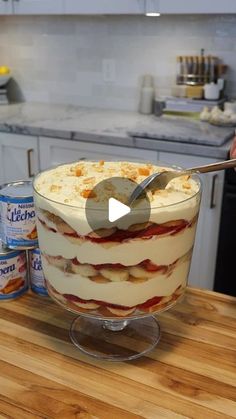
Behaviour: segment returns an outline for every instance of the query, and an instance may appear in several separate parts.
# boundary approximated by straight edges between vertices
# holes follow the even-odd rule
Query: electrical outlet
[[[116,79],[116,75],[115,60],[113,59],[103,59],[102,62],[102,67],[103,81],[106,82],[114,82]]]

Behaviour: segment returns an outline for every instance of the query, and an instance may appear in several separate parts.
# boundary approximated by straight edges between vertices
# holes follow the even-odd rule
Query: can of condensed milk
[[[42,295],[47,296],[48,294],[45,283],[45,280],[42,268],[41,255],[40,248],[36,248],[32,250],[29,250],[29,272],[30,284],[32,291],[33,291],[38,294]]]
[[[23,294],[28,290],[28,286],[27,265],[26,252],[21,250],[5,250],[0,241],[0,300],[4,300],[11,299],[15,298]]]
[[[0,237],[4,246],[11,249],[27,249],[35,247],[38,245],[37,237],[35,209],[34,205],[32,185],[31,181],[17,181],[0,186],[0,220],[1,224],[0,233]]]

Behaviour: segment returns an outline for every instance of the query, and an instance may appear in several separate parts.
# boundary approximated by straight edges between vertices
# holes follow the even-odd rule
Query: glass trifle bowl
[[[83,352],[98,358],[118,361],[138,358],[155,347],[160,337],[160,328],[155,315],[173,306],[182,296],[186,288],[195,236],[201,196],[201,184],[198,176],[181,176],[172,180],[164,190],[150,189],[132,204],[130,213],[113,221],[108,217],[110,199],[112,198],[125,205],[136,185],[153,173],[177,168],[162,164],[116,161],[80,161],[58,166],[38,174],[34,180],[34,198],[37,217],[38,236],[44,274],[49,295],[64,308],[78,315],[74,320],[70,329],[70,336],[74,344]]]

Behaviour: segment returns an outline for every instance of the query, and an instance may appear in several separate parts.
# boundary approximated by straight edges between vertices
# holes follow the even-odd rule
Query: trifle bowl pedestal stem
[[[104,320],[81,316],[77,316],[71,324],[70,333],[70,337],[73,343],[84,353],[100,360],[117,361],[126,361],[136,359],[150,352],[158,344],[161,335],[159,324],[154,316],[150,316],[141,318],[125,320]]]

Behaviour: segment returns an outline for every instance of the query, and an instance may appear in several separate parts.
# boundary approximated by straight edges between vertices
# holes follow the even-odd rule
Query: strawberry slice
[[[75,258],[70,261],[73,263],[73,264],[79,266],[77,265],[81,265],[81,263],[77,260],[79,259]]]
[[[146,260],[142,262],[141,262],[140,266],[144,268],[146,271],[151,272],[155,272],[163,269],[166,267],[163,265],[157,265],[153,263],[148,259]]]
[[[55,233],[57,233],[57,230],[48,226],[46,223],[39,218],[38,217],[39,222],[46,228],[51,231]]]
[[[138,306],[138,308],[142,309],[151,307],[152,306],[157,304],[161,301],[163,297],[162,296],[160,297],[154,297],[148,300],[144,303]]]

